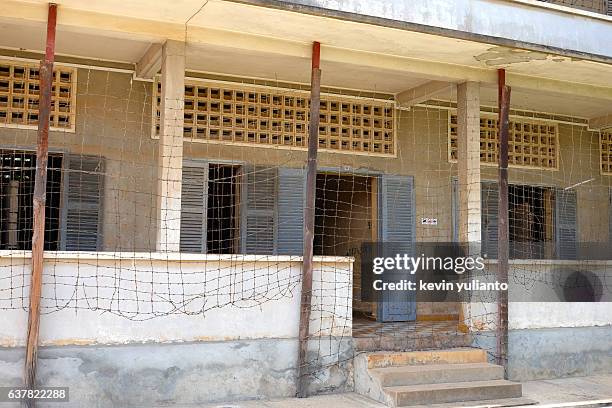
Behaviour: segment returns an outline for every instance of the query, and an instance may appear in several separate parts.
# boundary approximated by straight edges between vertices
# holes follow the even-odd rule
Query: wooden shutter
[[[63,226],[61,233],[62,250],[70,251],[97,251],[102,249],[102,205],[104,181],[104,158],[95,156],[67,155],[64,159],[64,199],[62,220]]]
[[[415,241],[415,231],[416,227],[415,214],[414,180],[412,176],[383,175],[381,178],[381,235],[384,241],[397,242],[407,242],[411,243]]]
[[[275,253],[276,245],[276,219],[277,177],[278,173],[276,168],[253,166],[245,166],[245,181],[243,191],[241,232],[242,252],[246,254],[257,254],[262,255]]]
[[[576,259],[577,251],[577,195],[575,190],[556,189],[555,202],[555,222],[556,254],[558,259]]]
[[[303,232],[305,189],[305,173],[303,169],[283,168],[279,168],[278,183],[278,217],[277,234],[278,238],[277,247],[277,253],[281,255],[301,255],[303,251]]]
[[[207,235],[207,210],[208,188],[208,162],[186,161],[183,163],[182,176],[181,218],[180,245],[180,251],[185,252],[206,253]]]
[[[612,16],[612,0],[607,0],[607,15]]]
[[[498,256],[498,220],[499,198],[499,188],[497,182],[482,182],[481,185],[482,227],[481,233],[482,249],[483,254],[486,254],[488,258],[496,259]]]
[[[383,175],[380,179],[379,200],[381,238],[387,243],[383,248],[384,256],[394,256],[397,252],[408,253],[413,253],[416,239],[415,199],[414,184],[414,178],[410,176]],[[384,322],[401,321],[416,321],[416,297],[414,292],[400,291],[394,291],[394,293],[384,293],[379,301],[377,309],[377,319]]]

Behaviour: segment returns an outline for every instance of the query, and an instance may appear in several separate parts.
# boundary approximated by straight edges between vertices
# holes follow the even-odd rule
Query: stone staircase
[[[502,407],[533,404],[533,401],[522,398],[521,384],[504,380],[503,367],[488,363],[485,351],[474,348],[458,348],[446,350],[403,352],[383,352],[361,353],[355,360],[355,391],[392,407],[417,406],[437,407],[454,406]]]

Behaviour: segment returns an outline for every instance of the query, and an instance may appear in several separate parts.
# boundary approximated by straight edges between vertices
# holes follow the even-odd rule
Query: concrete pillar
[[[181,195],[183,148],[184,104],[185,70],[185,43],[176,41],[168,40],[162,48],[160,126],[160,132],[158,156],[157,202],[158,214],[158,227],[156,245],[157,250],[163,252],[178,252],[180,243]]]
[[[458,176],[459,198],[459,241],[463,243],[470,243],[470,249],[474,248],[479,253],[478,244],[481,240],[481,184],[480,161],[480,97],[479,84],[475,82],[466,82],[457,85],[458,127]]]
[[[469,244],[469,250],[471,256],[479,256],[481,252],[481,232],[482,228],[480,154],[480,91],[478,82],[466,82],[457,85],[458,147],[458,178],[459,200],[458,234],[459,242],[463,244]],[[469,332],[486,328],[488,316],[485,304],[467,302],[462,304],[461,310],[462,330]]]

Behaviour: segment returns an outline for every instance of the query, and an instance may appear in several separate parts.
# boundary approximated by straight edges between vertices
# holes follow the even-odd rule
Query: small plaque
[[[436,218],[423,217],[421,220],[421,224],[424,225],[437,225],[438,223],[438,219]]]

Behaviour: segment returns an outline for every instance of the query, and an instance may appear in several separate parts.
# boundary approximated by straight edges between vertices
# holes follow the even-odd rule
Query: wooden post
[[[32,248],[32,267],[29,300],[29,313],[26,350],[25,373],[24,378],[26,388],[31,389],[35,387],[35,383],[40,316],[40,302],[42,283],[45,219],[46,188],[47,178],[48,144],[49,121],[51,106],[51,95],[53,79],[53,68],[55,48],[55,41],[57,10],[57,5],[50,3],[48,9],[46,48],[45,56],[40,65],[40,97],[35,182],[33,198],[33,225]],[[26,401],[26,406],[34,408],[34,400]]]
[[[300,311],[298,371],[297,396],[303,398],[308,396],[308,385],[307,354],[311,309],[313,261],[314,230],[315,224],[315,207],[317,163],[320,98],[320,81],[321,77],[320,62],[320,43],[314,41],[312,51],[311,91],[309,117],[309,134],[306,185],[306,201],[304,207],[304,232],[303,255],[302,280]]]
[[[508,149],[509,113],[511,88],[505,85],[505,70],[498,69],[498,101],[499,116],[498,120],[499,150],[499,197],[498,220],[498,282],[507,284],[509,267],[508,263],[509,255],[509,210],[508,187]],[[508,293],[501,290],[498,300],[497,343],[497,363],[503,366],[507,375],[508,343]]]

